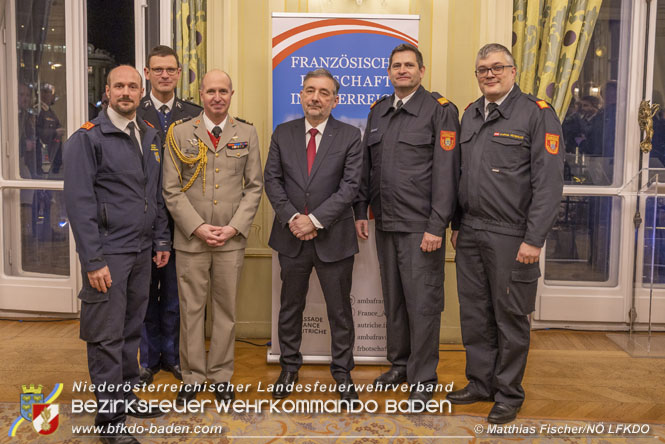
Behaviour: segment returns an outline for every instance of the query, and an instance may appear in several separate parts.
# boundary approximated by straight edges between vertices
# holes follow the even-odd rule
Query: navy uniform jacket
[[[441,237],[454,213],[456,205],[460,155],[457,145],[459,130],[459,118],[456,106],[435,93],[431,93],[420,86],[407,103],[394,116],[394,95],[386,96],[373,105],[369,114],[364,136],[363,176],[357,201],[354,205],[355,218],[359,220],[367,219],[367,208],[369,203],[376,219],[376,227],[384,231],[411,232],[426,232]]]
[[[139,106],[137,110],[137,119],[142,119],[152,124],[157,131],[161,141],[160,150],[160,155],[164,157],[164,148],[166,144],[166,133],[162,128],[158,113],[154,106],[149,94],[142,98]],[[173,123],[183,119],[196,117],[204,110],[199,106],[191,102],[182,100],[176,96],[174,100],[173,106],[170,112],[167,128]],[[175,232],[175,227],[173,219],[167,210],[168,218],[168,225],[173,241],[173,236]]]
[[[462,169],[459,200],[461,212],[461,223],[476,229],[523,237],[525,243],[537,247],[542,247],[555,219],[563,191],[563,156],[565,151],[561,125],[556,113],[546,102],[524,93],[516,85],[496,111],[484,121],[484,97],[480,98],[469,106],[463,115],[460,143],[462,154]]]
[[[296,213],[305,214],[306,208],[323,226],[312,241],[318,256],[323,262],[335,262],[354,255],[358,252],[358,244],[354,226],[352,204],[358,192],[362,166],[362,157],[360,131],[355,127],[337,120],[331,115],[328,120],[309,176],[307,170],[305,118],[301,118],[280,124],[273,133],[264,173],[265,191],[275,211],[275,218],[269,240],[269,245],[278,252],[289,257],[295,257],[300,253],[303,242],[291,233],[288,224],[289,219]]]
[[[169,251],[171,245],[166,212],[161,191],[160,141],[156,130],[137,118],[142,138],[143,154],[139,153],[128,135],[115,127],[104,112],[75,132],[66,142],[64,148],[64,191],[66,208],[83,268],[87,272],[101,268],[106,265],[104,254],[135,253],[152,247],[155,251]]]
[[[137,113],[137,117],[151,123],[157,131],[162,142],[161,149],[161,153],[163,156],[163,147],[166,143],[165,139],[166,133],[162,127],[156,110],[148,94],[142,98]],[[199,106],[193,103],[175,97],[172,109],[171,108],[167,130],[170,124],[184,118],[191,117],[195,117],[199,115],[203,109]]]

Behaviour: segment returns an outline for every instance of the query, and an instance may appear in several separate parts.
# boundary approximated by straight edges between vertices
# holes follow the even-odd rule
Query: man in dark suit
[[[150,297],[143,328],[140,349],[140,376],[142,382],[151,383],[155,374],[162,369],[170,372],[178,379],[182,380],[179,357],[179,307],[175,257],[173,257],[165,267],[157,269],[153,264],[150,288]],[[149,94],[142,98],[137,113],[140,118],[152,124],[157,130],[161,140],[164,145],[167,130],[172,123],[185,118],[198,116],[203,108],[175,97],[175,90],[181,71],[177,55],[171,47],[159,45],[152,49],[148,56],[147,65],[144,69],[145,77],[150,83],[151,89]],[[174,231],[173,220],[169,213],[169,227],[172,234]],[[162,159],[164,153],[162,145],[160,152]]]
[[[330,114],[339,101],[339,84],[326,69],[316,69],[305,76],[300,97],[305,117],[278,125],[273,134],[264,174],[266,193],[275,211],[275,217],[269,243],[279,254],[282,283],[278,331],[281,354],[280,359],[282,371],[277,381],[273,397],[279,399],[287,397],[302,365],[302,356],[299,350],[302,338],[302,322],[311,271],[315,268],[324,294],[331,331],[332,374],[342,400],[351,401],[358,398],[350,374],[353,367],[354,329],[350,297],[354,256],[359,250],[355,234],[352,204],[359,188],[362,165],[361,138],[359,129],[334,119]]]

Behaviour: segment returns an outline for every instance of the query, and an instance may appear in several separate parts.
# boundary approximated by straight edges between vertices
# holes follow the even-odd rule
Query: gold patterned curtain
[[[200,104],[199,88],[201,79],[206,70],[206,0],[174,0],[174,45],[182,66],[182,72],[177,89],[179,97]]]
[[[513,53],[518,69],[517,83],[524,92],[532,94],[551,103],[562,121],[573,96],[573,88],[579,77],[603,0],[514,0],[513,15]]]

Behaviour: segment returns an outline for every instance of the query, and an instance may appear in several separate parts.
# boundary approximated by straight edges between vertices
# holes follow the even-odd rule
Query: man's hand
[[[310,233],[299,237],[297,238],[304,241],[308,241],[313,239],[318,236],[317,231],[314,231]]]
[[[107,289],[111,287],[112,281],[110,271],[108,266],[104,266],[103,268],[89,272],[87,274],[90,284],[93,288],[100,292],[107,293]]]
[[[438,250],[442,245],[442,237],[431,234],[427,232],[424,232],[422,241],[420,247],[423,252],[432,252]]]
[[[223,227],[210,225],[210,224],[203,223],[194,231],[194,235],[204,241],[211,246],[219,246],[223,245],[226,239],[222,237],[221,232]]]
[[[170,257],[170,252],[168,251],[157,251],[154,257],[153,258],[153,262],[156,264],[157,268],[161,268],[167,265],[168,261]]]
[[[303,238],[312,233],[316,233],[316,228],[310,218],[307,215],[297,214],[289,224],[290,231],[299,239],[304,240],[311,240]]]
[[[541,248],[530,245],[522,242],[519,249],[516,259],[516,261],[526,264],[530,264],[538,262],[541,250]]]
[[[222,227],[221,227],[218,233],[223,240],[220,246],[222,245],[228,240],[234,237],[238,234],[238,230],[231,226],[227,225]]]
[[[453,230],[452,232],[450,241],[453,248],[454,249],[456,250],[457,239],[459,234],[459,230]]]
[[[355,221],[355,226],[357,235],[360,239],[367,240],[369,235],[368,220],[359,220]]]

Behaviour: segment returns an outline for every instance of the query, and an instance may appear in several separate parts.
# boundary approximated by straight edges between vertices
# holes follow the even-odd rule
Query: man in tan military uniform
[[[163,189],[166,204],[175,222],[174,247],[177,252],[176,266],[180,299],[180,358],[184,385],[178,394],[177,401],[183,403],[195,398],[205,380],[214,385],[217,400],[233,400],[234,392],[228,384],[233,372],[236,289],[244,257],[244,251],[252,222],[260,202],[263,185],[257,132],[253,126],[239,121],[227,114],[233,93],[231,78],[224,71],[212,70],[203,77],[200,94],[204,110],[198,117],[172,125],[167,136],[163,174]],[[206,360],[204,328],[204,316],[207,296],[209,287],[211,291],[212,334],[209,353]]]

